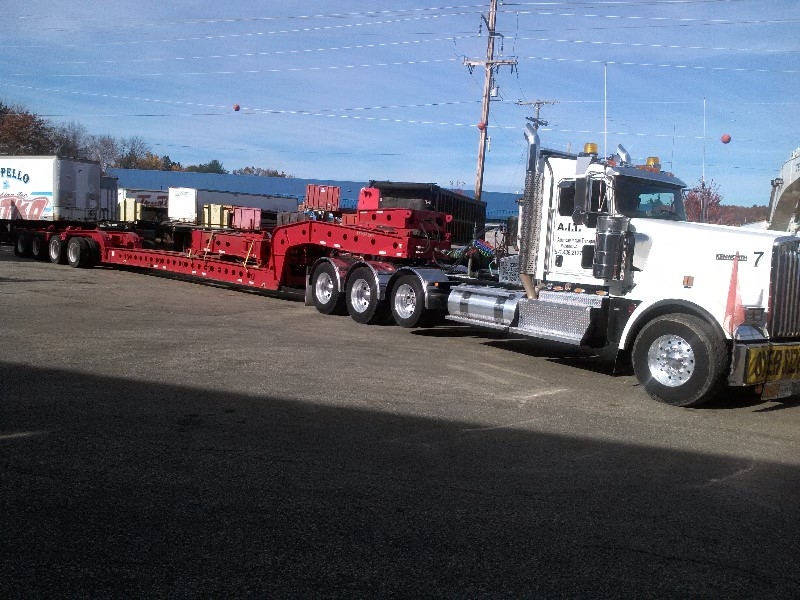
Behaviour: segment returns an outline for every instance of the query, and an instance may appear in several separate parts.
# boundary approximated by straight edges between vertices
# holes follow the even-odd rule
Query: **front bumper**
[[[758,343],[754,344],[736,344],[733,349],[732,366],[728,382],[735,386],[762,386],[762,399],[774,399],[800,395],[800,344],[792,343]]]

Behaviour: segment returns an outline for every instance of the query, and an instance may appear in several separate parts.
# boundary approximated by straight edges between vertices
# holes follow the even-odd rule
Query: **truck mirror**
[[[587,190],[588,191],[587,181],[585,177],[577,177],[575,181],[575,195],[573,217],[574,223],[582,225],[586,223],[587,215],[587,211],[589,210]]]

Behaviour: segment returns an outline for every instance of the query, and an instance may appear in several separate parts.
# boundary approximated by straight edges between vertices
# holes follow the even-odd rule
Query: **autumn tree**
[[[260,167],[250,166],[233,170],[231,174],[238,175],[254,176],[277,177],[290,178],[293,176],[288,175],[284,172],[269,168],[265,169]]]
[[[50,130],[50,134],[53,145],[52,153],[62,158],[89,159],[89,151],[92,137],[83,125],[73,121],[66,124],[51,125]]]
[[[192,172],[223,174],[229,173],[217,159],[214,159],[209,162],[204,164],[186,166],[185,171]]]
[[[119,143],[119,156],[114,166],[119,168],[134,169],[142,168],[140,166],[146,159],[148,154],[152,154],[149,145],[139,136],[132,136],[127,138],[123,138]]]
[[[109,168],[114,166],[119,161],[120,153],[118,141],[113,137],[109,135],[99,135],[91,137],[87,147],[87,157],[100,163],[103,173]]]
[[[13,106],[0,102],[0,154],[13,155],[47,155],[52,154],[54,150],[50,127],[45,120],[19,106]]]
[[[108,135],[91,135],[80,123],[54,124],[36,115],[20,105],[11,105],[0,101],[0,154],[13,155],[54,155],[64,158],[87,159],[99,162],[104,173],[111,167],[119,168],[228,174],[219,160],[215,159],[205,163],[183,167],[180,162],[171,160],[169,156],[157,156],[143,138],[136,136],[118,139]],[[256,167],[246,167],[233,172],[239,174],[278,177],[292,177],[281,171]]]
[[[184,169],[181,163],[172,161],[168,155],[161,156],[162,163],[161,170],[168,171],[183,171]]]
[[[705,201],[706,215],[705,222],[726,225],[737,226],[766,220],[768,216],[768,207],[755,205],[748,207],[728,205],[723,205],[718,190],[718,186],[712,182],[705,185],[702,181],[687,193],[684,201],[686,210],[687,220],[697,222],[701,221],[701,209]]]
[[[719,186],[712,181],[707,183],[701,180],[696,186],[687,192],[684,201],[687,219],[688,221],[699,222],[719,223],[722,212],[721,207],[721,197],[718,191]],[[703,208],[705,208],[705,215],[703,215]]]

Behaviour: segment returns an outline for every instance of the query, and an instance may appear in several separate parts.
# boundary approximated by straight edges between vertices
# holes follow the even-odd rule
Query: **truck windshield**
[[[614,198],[617,212],[632,218],[650,218],[678,220],[682,221],[686,219],[681,188],[666,183],[650,180],[621,176],[616,178],[614,186]]]

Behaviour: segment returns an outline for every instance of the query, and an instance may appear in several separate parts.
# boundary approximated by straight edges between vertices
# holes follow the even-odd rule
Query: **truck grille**
[[[768,326],[771,338],[789,338],[800,337],[800,239],[793,237],[783,237],[775,240],[773,251],[772,271],[771,275],[770,314]]]

